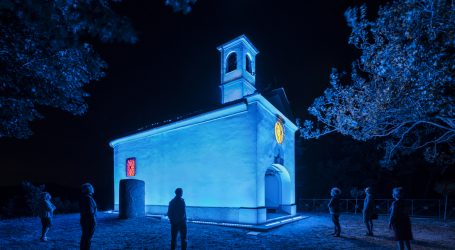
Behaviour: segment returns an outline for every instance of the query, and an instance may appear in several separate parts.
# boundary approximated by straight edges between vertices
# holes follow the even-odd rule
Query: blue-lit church
[[[174,196],[174,190],[178,187],[183,188],[187,209],[187,218],[197,220],[250,224],[263,224],[275,213],[294,215],[296,211],[295,198],[295,142],[294,136],[298,126],[294,124],[289,104],[283,89],[278,89],[261,94],[255,89],[255,62],[258,51],[245,35],[243,35],[218,47],[221,57],[221,80],[220,84],[221,98],[220,105],[205,112],[166,123],[112,141],[110,145],[114,150],[114,184],[115,210],[119,205],[119,180],[132,178],[145,181],[145,209],[147,213],[166,215],[168,203]]]

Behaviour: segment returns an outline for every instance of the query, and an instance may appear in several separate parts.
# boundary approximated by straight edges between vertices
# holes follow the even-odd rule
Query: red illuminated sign
[[[126,170],[127,176],[135,176],[136,174],[136,158],[128,158],[126,161]]]

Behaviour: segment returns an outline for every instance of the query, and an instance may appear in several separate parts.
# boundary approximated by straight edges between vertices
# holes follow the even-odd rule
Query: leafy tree
[[[100,79],[105,75],[106,63],[94,50],[92,44],[97,41],[104,42],[116,42],[135,43],[137,38],[131,24],[127,18],[119,16],[111,9],[109,0],[54,0],[50,1],[34,0],[0,0],[0,138],[5,137],[26,138],[33,134],[28,124],[33,120],[42,118],[38,108],[45,106],[61,109],[75,115],[83,115],[87,110],[86,97],[90,96],[83,88],[90,83]],[[178,11],[186,13],[192,9],[188,6],[196,1],[168,0],[164,2]]]
[[[44,185],[35,186],[29,181],[25,181],[23,182],[22,183],[22,187],[25,193],[25,198],[28,209],[28,215],[38,216],[39,208],[41,201],[41,197],[45,187]]]
[[[177,12],[181,12],[185,14],[188,14],[191,10],[192,9],[191,6],[192,4],[196,3],[197,0],[167,0],[165,1],[166,5],[170,6]]]
[[[438,193],[444,196],[444,213],[443,220],[446,221],[447,219],[447,212],[448,202],[448,198],[450,194],[455,192],[455,181],[440,181],[435,184],[434,190]]]
[[[394,165],[400,154],[408,154],[420,150],[428,161],[439,163],[446,166],[455,163],[454,153],[455,119],[454,99],[455,87],[454,81],[455,59],[454,47],[455,43],[455,9],[453,1],[441,0],[402,0],[389,3],[379,9],[377,18],[373,21],[367,19],[365,6],[348,9],[345,13],[348,25],[353,29],[348,42],[363,52],[358,60],[353,62],[351,74],[339,73],[335,68],[332,72],[330,86],[308,109],[310,114],[316,118],[317,122],[306,120],[301,127],[301,135],[308,139],[335,132],[363,141],[379,139],[385,153],[381,165],[390,167]]]
[[[29,122],[42,117],[38,110],[39,106],[47,106],[57,108],[69,112],[74,115],[83,115],[87,109],[85,98],[90,95],[84,90],[84,86],[104,76],[104,71],[107,65],[94,50],[90,42],[96,40],[103,42],[118,41],[132,43],[136,42],[136,36],[128,20],[115,14],[109,6],[109,1],[81,0],[68,1],[64,0],[45,1],[33,0],[1,0],[0,5],[0,56],[0,137],[28,138],[32,133],[29,126]]]

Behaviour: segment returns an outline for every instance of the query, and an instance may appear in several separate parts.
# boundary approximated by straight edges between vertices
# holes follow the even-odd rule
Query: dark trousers
[[[404,250],[404,246],[406,245],[406,249],[409,250],[411,250],[411,245],[409,240],[401,240],[403,241],[399,241],[397,242],[398,248],[400,250]]]
[[[334,234],[338,236],[339,236],[341,232],[341,228],[339,220],[340,214],[332,214],[331,217],[332,215],[332,220],[334,224],[335,231]]]
[[[51,225],[51,218],[47,217],[42,217],[41,220],[42,226],[42,230],[41,239],[44,239],[42,238],[46,237],[46,235]]]
[[[184,250],[186,249],[187,245],[186,237],[187,235],[187,227],[185,222],[181,223],[174,223],[176,224],[171,223],[171,250],[177,249],[176,248],[176,242],[177,234],[180,233],[181,243],[181,249]]]
[[[83,250],[89,250],[91,246],[91,240],[94,233],[96,224],[92,222],[84,222],[86,223],[81,222],[82,232],[82,234],[80,244],[80,249]]]
[[[368,232],[369,235],[373,235],[373,220],[369,218],[365,218],[364,221],[365,224],[367,228]]]

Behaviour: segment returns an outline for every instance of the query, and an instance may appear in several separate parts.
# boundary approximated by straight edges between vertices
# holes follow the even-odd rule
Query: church
[[[178,187],[183,188],[183,195],[187,208],[187,219],[194,220],[258,225],[266,222],[276,214],[296,215],[295,196],[295,133],[298,128],[294,123],[288,100],[282,88],[260,94],[256,89],[256,75],[255,68],[256,56],[259,52],[246,36],[243,35],[218,47],[221,57],[220,63],[221,79],[219,86],[221,94],[221,100],[218,106],[188,117],[184,117],[114,140],[110,144],[114,152],[114,206],[117,211],[119,207],[119,182],[124,179],[137,179],[145,182],[145,211],[150,214],[165,215],[169,201],[174,197],[174,190]]]

